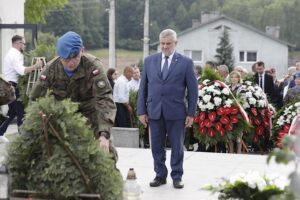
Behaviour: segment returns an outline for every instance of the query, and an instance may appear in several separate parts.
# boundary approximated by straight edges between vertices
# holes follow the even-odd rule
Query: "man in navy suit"
[[[166,157],[166,152],[164,146],[167,135],[170,142],[171,148],[171,177],[173,180],[173,187],[179,189],[184,187],[182,182],[184,149],[184,133],[186,127],[191,127],[196,110],[198,94],[198,86],[194,71],[194,66],[192,60],[176,52],[175,49],[177,42],[177,36],[176,32],[170,29],[166,29],[160,33],[159,38],[162,52],[150,56],[145,58],[141,81],[138,96],[138,106],[137,111],[141,122],[145,127],[149,123],[151,138],[151,149],[154,160],[154,170],[156,174],[155,179],[150,184],[151,187],[156,187],[165,184],[168,173],[165,163]]]

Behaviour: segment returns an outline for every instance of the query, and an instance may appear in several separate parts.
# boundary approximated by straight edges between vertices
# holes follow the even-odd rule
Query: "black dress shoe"
[[[149,185],[152,187],[157,187],[161,185],[166,184],[166,179],[158,177],[157,177],[152,181],[151,181]]]
[[[173,183],[174,188],[178,189],[182,189],[184,186],[183,182],[179,180],[174,180]]]

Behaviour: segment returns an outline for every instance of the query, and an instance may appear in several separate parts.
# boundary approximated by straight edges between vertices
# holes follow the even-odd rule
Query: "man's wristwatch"
[[[108,132],[102,131],[101,131],[99,135],[100,136],[102,136],[109,140],[110,138],[110,134]]]

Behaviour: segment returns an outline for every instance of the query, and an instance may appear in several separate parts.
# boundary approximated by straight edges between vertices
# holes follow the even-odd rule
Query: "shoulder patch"
[[[40,77],[40,81],[41,80],[45,81],[47,78],[47,76],[42,74]]]
[[[101,72],[97,69],[96,69],[92,71],[92,74],[95,76],[99,74]]]
[[[105,81],[101,80],[97,82],[97,86],[102,89],[102,87],[103,89],[106,85]]]

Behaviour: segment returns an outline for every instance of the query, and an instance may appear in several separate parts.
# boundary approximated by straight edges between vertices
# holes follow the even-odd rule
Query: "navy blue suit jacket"
[[[137,109],[138,115],[148,115],[149,119],[160,119],[162,112],[165,120],[177,120],[184,119],[188,116],[194,116],[196,111],[198,92],[198,85],[194,70],[193,60],[175,52],[168,70],[168,74],[165,80],[162,79],[161,66],[162,58],[162,54],[158,53],[150,56],[145,59],[138,96],[138,105]]]

